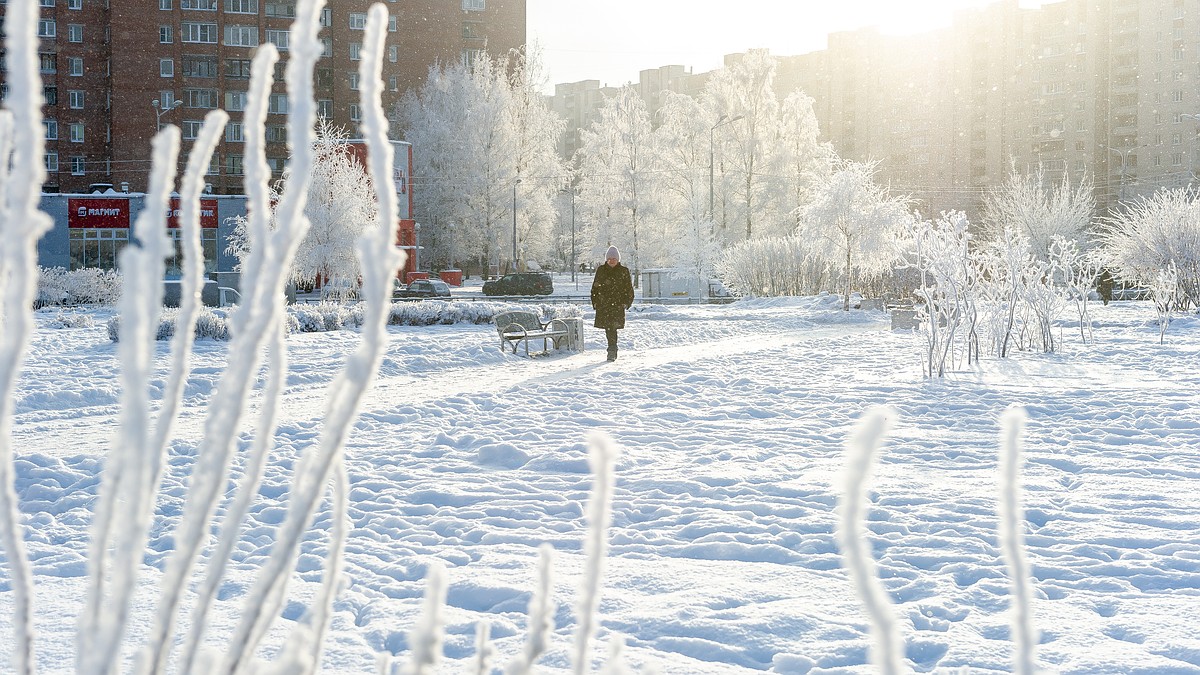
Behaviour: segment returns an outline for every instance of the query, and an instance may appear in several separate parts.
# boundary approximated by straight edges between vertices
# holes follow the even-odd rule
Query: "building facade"
[[[242,118],[255,46],[271,41],[281,50],[267,116],[267,159],[277,178],[286,162],[287,97],[283,76],[288,53],[288,30],[297,10],[294,0],[41,0],[39,61],[44,83],[48,192],[86,192],[93,183],[104,183],[138,192],[146,190],[150,165],[150,139],[161,124],[176,124],[182,129],[181,168],[206,112],[223,107],[231,119],[210,166],[208,180],[212,194],[238,194],[243,191],[244,131]],[[432,64],[472,59],[482,53],[499,54],[525,46],[526,0],[390,0],[384,71],[384,109],[390,109],[409,88],[420,86]],[[319,114],[356,136],[360,112],[357,73],[369,0],[330,0],[322,11],[320,36],[325,50],[313,76]],[[7,4],[0,2],[0,22]]]

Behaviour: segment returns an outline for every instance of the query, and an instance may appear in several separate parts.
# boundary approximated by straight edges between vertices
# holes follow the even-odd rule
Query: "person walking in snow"
[[[625,310],[631,306],[634,298],[634,293],[630,271],[620,263],[620,253],[616,246],[610,246],[607,251],[605,263],[597,267],[591,289],[591,303],[595,313],[594,326],[605,330],[607,341],[607,353],[608,361],[615,361],[617,356],[617,330],[625,328]]]

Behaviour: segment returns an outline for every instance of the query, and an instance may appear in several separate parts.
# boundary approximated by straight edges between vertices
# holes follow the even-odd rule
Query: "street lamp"
[[[161,116],[177,108],[183,104],[182,100],[174,100],[169,105],[161,106],[160,108],[160,101],[157,99],[153,99],[151,106],[155,109],[156,117],[156,130],[161,130]]]
[[[517,177],[513,185],[513,205],[512,210],[513,214],[512,227],[512,259],[513,271],[516,271],[517,257],[517,187],[521,182],[521,178]]]
[[[576,283],[576,291],[578,288],[576,274],[577,263],[576,244],[575,206],[575,196],[574,187],[563,189],[559,192],[569,192],[571,197],[571,273],[572,281]]]
[[[710,221],[714,216],[714,135],[716,129],[727,124],[743,119],[745,116],[740,114],[732,118],[727,118],[727,115],[723,114],[718,119],[716,123],[710,127],[710,158],[709,167],[710,171],[709,182],[709,211]]]

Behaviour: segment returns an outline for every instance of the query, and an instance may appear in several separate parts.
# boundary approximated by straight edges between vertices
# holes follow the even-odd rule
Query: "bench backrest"
[[[494,322],[499,332],[503,333],[510,329],[508,327],[515,325],[520,326],[530,333],[542,331],[542,326],[536,313],[526,310],[511,310],[496,314],[494,317]]]

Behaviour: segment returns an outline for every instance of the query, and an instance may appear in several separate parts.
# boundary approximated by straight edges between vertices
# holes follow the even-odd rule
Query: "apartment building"
[[[47,192],[83,192],[94,183],[107,183],[136,192],[146,190],[150,165],[150,139],[161,124],[176,124],[182,129],[184,158],[208,110],[224,108],[231,119],[210,167],[207,181],[215,195],[241,193],[245,158],[243,117],[253,54],[257,46],[271,41],[280,50],[281,60],[275,71],[267,121],[268,163],[278,177],[287,157],[286,120],[288,115],[284,70],[288,54],[288,29],[296,14],[296,0],[43,0],[38,31],[43,43],[39,55],[45,95]],[[526,31],[526,0],[388,0],[389,18],[383,73],[385,110],[394,105],[407,89],[421,85],[431,65],[524,47]],[[358,70],[369,0],[330,0],[320,15],[323,56],[313,74],[318,113],[356,136],[360,116]],[[7,3],[0,0],[0,22]]]
[[[1117,208],[1117,202],[1196,182],[1200,154],[1200,0],[1069,0],[1024,10],[1013,0],[958,14],[951,28],[913,36],[882,36],[872,29],[831,35],[827,51],[782,59],[777,87],[781,96],[798,87],[814,97],[822,133],[845,159],[879,161],[881,179],[919,198],[926,216],[956,207],[976,214],[986,193],[1000,186],[1012,167],[1024,173],[1043,169],[1047,181],[1094,179],[1096,200],[1102,212]]]

